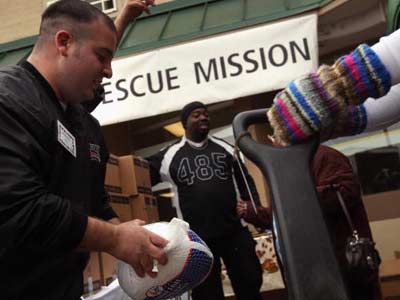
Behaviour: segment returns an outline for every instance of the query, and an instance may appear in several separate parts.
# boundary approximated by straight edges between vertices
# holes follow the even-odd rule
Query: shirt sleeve
[[[154,185],[162,181],[161,178],[160,169],[161,171],[161,165],[164,158],[165,153],[168,149],[162,149],[162,150],[158,152],[151,156],[145,158],[149,163],[150,174],[151,178],[151,184]]]
[[[400,121],[400,83],[391,88],[388,94],[378,99],[369,98],[363,105],[364,105],[367,117],[367,122],[366,131],[370,131],[384,129]]]
[[[246,213],[243,217],[243,218],[246,222],[250,223],[259,228],[266,229],[271,229],[272,227],[272,210],[269,208],[261,206],[257,206],[256,208],[257,210],[257,214],[255,211],[251,203],[248,203]]]
[[[3,94],[0,98],[0,212],[0,235],[2,239],[2,247],[10,251],[15,248],[26,249],[37,252],[53,253],[70,251],[76,248],[83,236],[87,225],[87,217],[74,209],[69,201],[51,193],[45,186],[46,176],[44,170],[49,164],[50,158],[43,153],[46,153],[43,141],[48,136],[43,134],[43,130],[50,129],[42,125],[46,116],[36,107],[27,107],[20,103],[18,96]],[[34,97],[32,92],[30,100]],[[13,101],[9,100],[14,97]]]
[[[381,38],[378,43],[377,43],[371,47],[373,51],[374,50],[390,73],[392,80],[393,85],[400,83],[400,59],[399,55],[400,51],[400,29],[387,36]]]
[[[324,146],[320,146],[313,161],[312,171],[315,178],[317,191],[320,202],[324,210],[328,213],[335,213],[342,210],[340,203],[335,190],[333,189],[331,185],[338,185],[338,189],[341,194],[346,206],[349,210],[356,205],[360,201],[361,193],[359,182],[355,174],[347,157],[335,150]]]

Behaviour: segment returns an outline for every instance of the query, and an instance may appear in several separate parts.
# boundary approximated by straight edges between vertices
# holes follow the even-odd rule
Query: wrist
[[[117,18],[115,20],[115,26],[117,27],[117,31],[118,29],[122,29],[124,30],[129,23],[129,18],[126,14],[122,13],[121,15],[117,16]]]
[[[108,222],[98,220],[92,217],[89,217],[85,233],[83,238],[79,246],[79,249],[90,251],[103,251],[108,253],[112,252],[114,248],[117,243],[118,235],[118,225],[114,225]]]
[[[115,254],[116,245],[118,244],[119,232],[119,227],[118,225],[110,224],[112,225],[110,228],[109,237],[110,237],[108,242],[104,251],[112,255],[116,255]]]

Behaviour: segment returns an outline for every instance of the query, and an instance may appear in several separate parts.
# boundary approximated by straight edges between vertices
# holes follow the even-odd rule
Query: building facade
[[[40,16],[47,6],[54,2],[54,0],[0,0],[0,4],[1,8],[0,13],[0,20],[2,20],[2,25],[0,29],[0,44],[14,41],[36,35],[38,33],[40,22]],[[125,0],[86,0],[101,9],[112,17],[115,17],[123,5]],[[172,1],[174,0],[156,0],[156,4],[160,4]]]

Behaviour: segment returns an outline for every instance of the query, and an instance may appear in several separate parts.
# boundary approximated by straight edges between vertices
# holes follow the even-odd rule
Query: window
[[[113,12],[117,10],[116,1],[117,0],[82,0],[89,3],[93,5],[105,13],[109,13]],[[47,1],[47,6],[48,6],[58,1],[58,0]]]
[[[83,1],[88,2],[104,12],[105,13],[110,13],[116,11],[116,0],[85,0]]]
[[[399,147],[397,146],[389,146],[366,151],[355,154],[355,159],[356,161],[358,174],[364,195],[379,193],[387,191],[398,190],[400,189],[400,160]]]

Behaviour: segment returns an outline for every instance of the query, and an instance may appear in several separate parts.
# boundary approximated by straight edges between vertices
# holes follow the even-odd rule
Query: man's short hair
[[[107,27],[114,32],[116,32],[115,26],[111,18],[94,6],[86,2],[79,0],[61,0],[52,4],[43,12],[40,27],[40,36],[53,34],[59,30],[64,29],[74,30],[79,34],[80,29],[75,27],[78,24],[89,24],[94,21],[99,20],[103,21]]]

